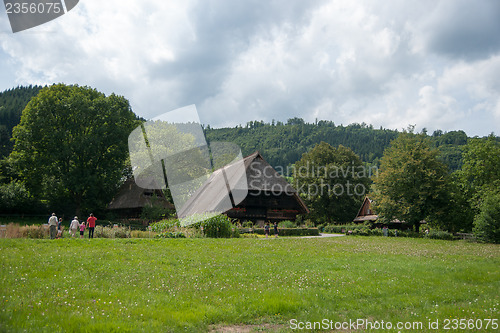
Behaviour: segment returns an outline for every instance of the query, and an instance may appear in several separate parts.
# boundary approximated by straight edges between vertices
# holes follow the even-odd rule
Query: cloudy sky
[[[243,0],[239,1],[82,0],[75,8],[60,18],[29,30],[12,34],[4,6],[0,9],[0,91],[19,85],[60,83],[87,85],[109,94],[113,92],[129,98],[134,111],[145,118],[151,118],[168,111],[191,104],[196,104],[202,122],[213,127],[234,126],[252,120],[286,120],[293,117],[301,117],[310,122],[323,119],[332,120],[337,124],[366,123],[393,129],[402,129],[413,123],[419,129],[465,130],[470,136],[500,132],[500,1],[494,0],[344,1]]]

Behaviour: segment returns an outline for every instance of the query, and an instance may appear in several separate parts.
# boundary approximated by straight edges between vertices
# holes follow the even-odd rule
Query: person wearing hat
[[[72,237],[74,237],[78,230],[80,224],[79,223],[78,218],[76,215],[73,220],[71,222],[70,226],[69,231]]]

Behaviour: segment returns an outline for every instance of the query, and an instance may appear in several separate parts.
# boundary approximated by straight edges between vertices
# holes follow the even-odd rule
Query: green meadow
[[[75,239],[46,240],[26,239],[0,239],[0,332],[216,332],[299,331],[295,325],[327,321],[339,323],[364,319],[374,323],[422,323],[421,329],[383,330],[358,327],[346,331],[392,331],[413,332],[462,331],[459,325],[467,323],[467,331],[498,332],[494,325],[500,320],[500,249],[498,245],[410,238],[350,237],[329,238],[211,239]],[[440,325],[429,329],[430,322]],[[324,331],[336,331],[333,325]]]

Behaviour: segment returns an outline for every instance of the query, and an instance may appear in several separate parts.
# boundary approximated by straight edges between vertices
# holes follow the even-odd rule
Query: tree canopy
[[[374,190],[375,208],[379,214],[389,220],[398,219],[405,222],[414,227],[417,232],[421,221],[430,218],[443,208],[439,199],[445,195],[448,182],[448,171],[445,165],[437,159],[438,151],[430,148],[429,142],[424,134],[414,134],[410,128],[409,131],[401,133],[391,144],[385,152],[381,162],[381,167],[378,176],[374,178]]]
[[[12,134],[12,130],[20,121],[22,111],[32,97],[36,96],[42,88],[41,86],[30,86],[26,87],[18,87],[1,92],[0,93],[0,159],[9,155],[13,147],[11,140]]]
[[[481,205],[481,201],[485,196],[500,192],[500,143],[492,134],[488,137],[483,139],[477,138],[472,138],[464,148],[462,169],[458,173],[462,183],[464,191],[470,199],[472,207],[477,208]]]
[[[339,222],[343,223],[352,221],[364,197],[367,193],[370,185],[369,172],[358,156],[349,148],[340,145],[336,148],[322,141],[310,151],[302,155],[301,160],[294,164],[293,172],[294,184],[310,208],[311,216],[317,223],[324,222]]]
[[[127,141],[128,135],[139,124],[127,100],[123,97],[112,94],[108,97],[94,89],[88,87],[72,86],[57,84],[42,89],[36,97],[31,100],[23,111],[20,124],[13,129],[15,144],[10,158],[31,193],[55,206],[65,209],[75,209],[77,213],[82,209],[95,209],[108,203],[114,194],[121,179],[127,171],[126,164],[128,156]]]

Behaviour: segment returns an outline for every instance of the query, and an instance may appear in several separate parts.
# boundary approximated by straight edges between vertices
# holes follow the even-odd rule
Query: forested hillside
[[[365,124],[337,125],[332,121],[318,121],[314,123],[306,123],[302,118],[293,118],[284,123],[279,121],[266,124],[262,121],[252,121],[243,126],[214,129],[208,126],[204,129],[208,141],[225,141],[237,143],[242,149],[244,155],[248,155],[259,149],[271,165],[285,167],[298,161],[303,154],[322,141],[334,146],[342,145],[350,148],[359,155],[362,161],[378,165],[384,151],[389,145],[390,141],[397,137],[398,131],[386,129],[375,129],[370,125]],[[10,139],[12,135],[12,128],[19,123],[22,111],[31,98],[37,95],[42,86],[30,86],[28,87],[18,87],[0,93],[0,158],[8,156],[12,149],[12,143]],[[462,162],[462,146],[467,143],[467,135],[462,131],[454,131],[446,133],[435,131],[429,138],[434,146],[438,148],[441,153],[440,158],[453,170],[458,170]]]
[[[346,126],[337,126],[331,121],[319,121],[313,124],[307,123],[299,118],[292,118],[285,124],[281,122],[266,123],[257,121],[250,122],[243,127],[213,129],[208,126],[205,131],[208,141],[225,141],[237,143],[242,149],[243,155],[248,155],[257,150],[261,151],[271,165],[285,167],[298,161],[303,154],[322,141],[334,146],[342,145],[351,148],[365,162],[372,163],[378,165],[384,151],[388,147],[390,142],[397,137],[399,132],[386,129],[374,129],[371,125],[361,124],[353,124]],[[453,170],[459,169],[461,165],[461,146],[467,143],[467,137],[464,131],[454,131],[446,133],[435,131],[429,138],[434,146],[440,150],[441,154],[440,158]]]
[[[20,123],[21,113],[31,98],[37,95],[42,87],[40,86],[30,86],[28,87],[19,87],[0,92],[0,159],[8,155],[12,149],[13,143],[9,140],[12,136],[12,128]]]

